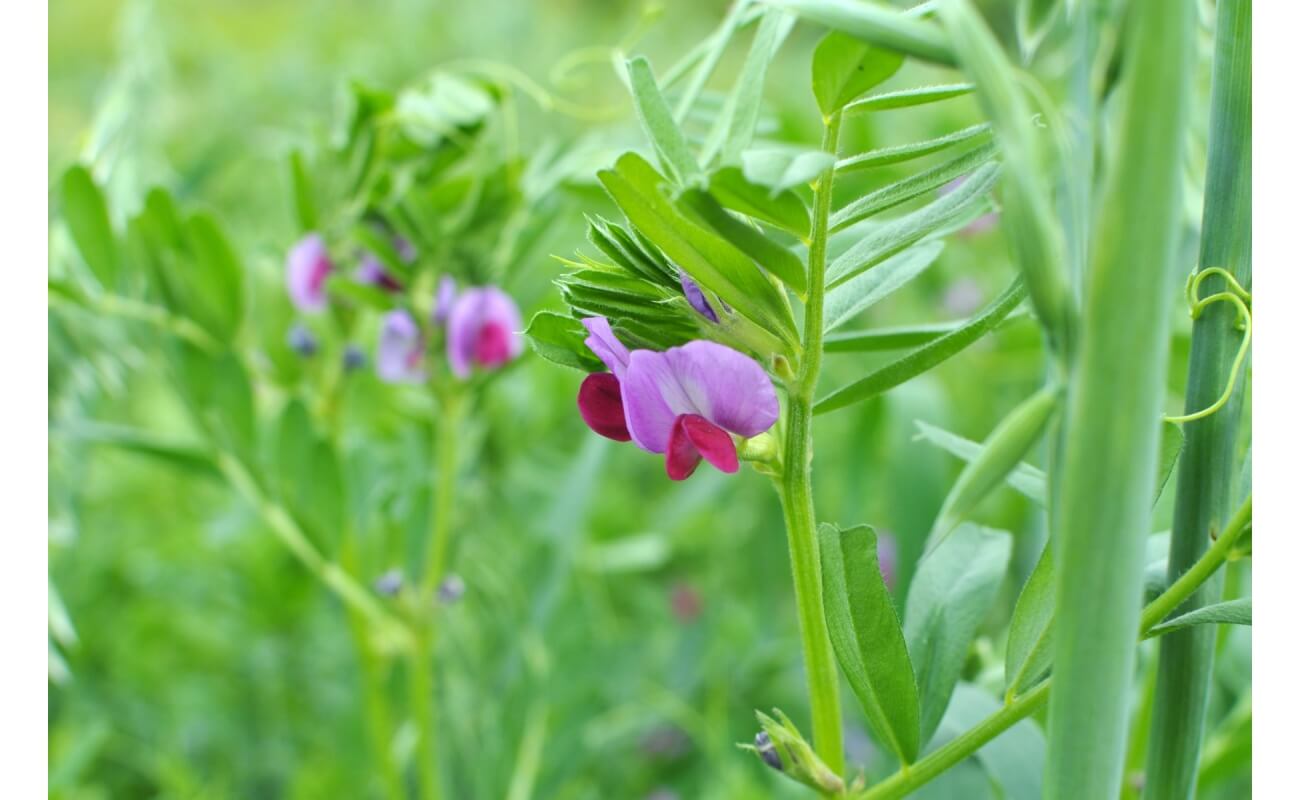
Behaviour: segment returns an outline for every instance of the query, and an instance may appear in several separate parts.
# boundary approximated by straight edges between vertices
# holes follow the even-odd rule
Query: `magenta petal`
[[[463,378],[468,376],[472,366],[491,368],[497,367],[518,356],[522,350],[522,319],[518,308],[511,297],[497,287],[469,288],[457,298],[450,311],[447,322],[447,348],[448,360],[454,373]]]
[[[318,233],[308,233],[289,252],[286,263],[286,286],[291,300],[295,307],[304,312],[318,312],[324,310],[327,304],[324,282],[333,268],[323,239]]]
[[[629,350],[614,334],[606,317],[591,317],[580,320],[590,334],[585,340],[586,346],[603,361],[606,366],[619,380],[623,380],[629,361]]]
[[[692,475],[701,460],[702,455],[691,439],[685,428],[686,415],[677,417],[672,428],[665,456],[665,464],[667,475],[674,481],[684,480]]]
[[[721,471],[729,474],[737,472],[739,468],[737,453],[733,439],[726,431],[697,415],[686,414],[679,417],[675,425],[673,436],[677,435],[678,430],[682,431],[703,457],[707,461]]]
[[[583,420],[597,434],[616,441],[625,442],[631,438],[627,428],[619,383],[618,379],[611,373],[595,373],[587,376],[580,387],[577,402]]]
[[[422,333],[412,317],[406,311],[398,310],[385,315],[381,331],[376,359],[376,367],[379,377],[386,382],[417,382],[424,380],[424,372],[422,367],[424,344]]]

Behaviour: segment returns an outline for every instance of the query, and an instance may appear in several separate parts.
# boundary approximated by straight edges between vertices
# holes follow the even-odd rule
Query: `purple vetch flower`
[[[451,276],[445,274],[440,277],[437,289],[433,314],[433,321],[440,326],[446,323],[456,299],[456,282]]]
[[[579,390],[578,405],[584,420],[596,433],[621,441],[629,439],[645,451],[664,454],[667,473],[673,481],[688,478],[703,459],[729,474],[740,468],[732,434],[753,438],[771,428],[780,414],[774,385],[762,367],[751,358],[715,342],[699,340],[661,352],[646,350],[629,351],[614,335],[606,318],[595,317],[582,320],[590,334],[585,343],[612,371],[589,375]]]
[[[995,211],[991,211],[975,219],[959,231],[960,235],[967,236],[973,236],[990,229],[999,222],[999,214]],[[966,181],[968,176],[963,175],[954,179],[939,189],[940,196],[951,193]]]
[[[327,304],[327,298],[324,286],[325,281],[334,266],[330,258],[323,239],[318,233],[309,233],[299,240],[289,252],[286,263],[286,284],[291,301],[298,310],[306,312],[318,312],[324,310]]]
[[[384,318],[377,350],[376,361],[377,373],[382,380],[393,383],[422,381],[425,375],[422,365],[424,350],[424,339],[419,327],[409,313],[403,310],[395,310],[387,314]]]
[[[456,298],[447,317],[447,355],[452,371],[461,378],[468,377],[472,367],[491,369],[499,367],[520,355],[523,345],[520,333],[523,326],[519,310],[513,299],[499,288],[488,286],[467,289]]]
[[[700,286],[684,271],[679,270],[679,275],[682,291],[690,305],[700,314],[714,323],[718,323],[718,316],[707,300]]]
[[[413,245],[403,237],[394,235],[393,242],[394,249],[402,260],[408,263],[414,262],[417,254]]]
[[[397,279],[388,272],[380,261],[372,254],[366,252],[354,275],[354,279],[359,283],[376,287],[392,293],[400,293],[404,287]]]

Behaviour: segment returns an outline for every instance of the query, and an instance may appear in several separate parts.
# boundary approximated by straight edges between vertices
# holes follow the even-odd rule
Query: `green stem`
[[[788,409],[783,472],[779,486],[787,530],[796,601],[812,716],[813,742],[817,754],[836,774],[844,771],[843,739],[838,674],[821,602],[821,579],[812,484],[812,406],[822,358],[826,255],[834,173],[833,165],[821,174],[817,183],[808,262],[808,297],[805,309],[805,326],[799,372],[788,385]],[[822,150],[833,153],[837,151],[841,118],[838,111],[827,120]]]
[[[437,710],[435,676],[436,622],[434,612],[437,586],[445,570],[451,527],[451,515],[455,486],[457,453],[456,442],[461,419],[462,398],[459,386],[453,386],[440,393],[440,411],[436,426],[434,481],[431,492],[431,525],[425,565],[417,590],[418,624],[413,661],[410,672],[410,685],[418,730],[417,757],[421,796],[427,800],[440,797],[441,788],[437,768]]]
[[[889,800],[905,797],[977,751],[1012,725],[1040,709],[1048,698],[1053,681],[1049,678],[1024,694],[1011,699],[1004,706],[964,733],[907,767],[855,796],[859,800]],[[1250,525],[1252,513],[1252,501],[1248,498],[1229,523],[1212,548],[1177,581],[1145,608],[1141,616],[1140,633],[1144,634],[1188,598],[1223,565],[1235,542]]]
[[[1231,509],[1232,485],[1237,469],[1237,441],[1244,388],[1231,389],[1243,335],[1235,326],[1237,312],[1231,303],[1207,304],[1194,323],[1185,407],[1188,414],[1213,407],[1225,396],[1228,404],[1183,426],[1186,440],[1180,460],[1168,565],[1171,580],[1197,561],[1208,548],[1219,548],[1226,535],[1211,547],[1209,534],[1222,525]],[[1224,268],[1240,286],[1250,287],[1252,274],[1251,251],[1251,0],[1220,0],[1218,5],[1206,188],[1199,259],[1201,269]],[[1196,626],[1161,637],[1153,722],[1148,743],[1144,796],[1150,800],[1186,800],[1195,788],[1211,681],[1216,637],[1216,626]],[[1216,577],[1188,599],[1181,612],[1215,602],[1222,596],[1222,580]],[[1222,278],[1212,274],[1207,280],[1226,287]],[[1213,295],[1213,285],[1202,294]]]

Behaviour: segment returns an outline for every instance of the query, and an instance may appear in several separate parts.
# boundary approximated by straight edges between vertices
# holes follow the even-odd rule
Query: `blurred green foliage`
[[[450,797],[506,797],[525,774],[528,746],[541,746],[532,797],[723,798],[800,795],[734,747],[756,733],[755,709],[781,708],[802,724],[807,712],[780,508],[764,477],[746,469],[733,478],[705,469],[683,485],[665,480],[660,462],[591,436],[573,407],[579,377],[530,355],[490,386],[464,435],[467,466],[458,492],[452,564],[469,591],[449,613],[440,643],[441,747]],[[197,437],[167,379],[156,331],[62,307],[49,317],[51,603],[67,613],[51,626],[50,793],[59,799],[377,797],[380,779],[368,755],[358,656],[343,607],[292,558],[252,509],[200,463],[159,459],[105,445],[92,426],[143,428],[183,443]],[[282,255],[298,233],[287,156],[326,137],[343,110],[349,80],[393,89],[461,58],[504,63],[606,118],[600,123],[545,109],[519,94],[519,140],[525,153],[599,129],[600,142],[639,142],[627,94],[613,77],[606,48],[643,28],[634,48],[665,66],[717,24],[726,3],[668,1],[665,18],[645,24],[639,5],[591,0],[428,2],[423,0],[258,2],[62,1],[50,5],[51,276],[81,268],[55,211],[55,181],[75,161],[94,165],[116,224],[142,208],[149,187],[163,185],[187,208],[207,209],[221,222],[246,268],[246,314],[283,342]],[[916,437],[917,419],[978,441],[1041,381],[1042,348],[1037,329],[1022,318],[935,370],[878,398],[817,420],[817,508],[828,522],[870,523],[899,542],[896,597],[904,597],[933,520],[962,463]],[[340,430],[352,453],[345,478],[371,510],[354,567],[367,583],[393,567],[414,571],[428,526],[433,421],[425,398],[364,374],[349,382]],[[881,325],[964,319],[997,294],[1013,274],[997,228],[951,242],[935,266],[868,316]],[[961,674],[997,695],[1006,622],[1045,535],[1037,507],[1004,487],[978,509],[979,522],[1015,533],[1011,566]],[[1249,729],[1250,631],[1234,628],[1223,633],[1204,774],[1206,796],[1237,797],[1249,789],[1249,753],[1234,730]],[[511,287],[526,312],[559,306],[552,255],[587,250],[583,213],[613,209],[594,186],[568,188],[572,202],[513,268]],[[800,25],[769,70],[763,137],[812,145],[818,117],[807,71],[817,32]],[[922,110],[860,115],[845,126],[846,153],[936,137],[980,121],[970,97]],[[891,353],[829,354],[823,387],[841,386],[888,362]],[[892,765],[850,712],[850,762],[879,777]],[[943,72],[909,63],[884,89],[943,82]],[[972,797],[960,769],[926,790],[926,797]],[[1186,323],[1180,320],[1169,396],[1177,397],[1186,366]],[[410,710],[397,705],[396,759],[410,758]],[[1249,567],[1235,563],[1228,579],[1248,595]],[[744,49],[727,54],[721,72],[736,75]],[[870,180],[855,174],[842,178],[849,190]],[[1157,529],[1169,527],[1165,496]]]

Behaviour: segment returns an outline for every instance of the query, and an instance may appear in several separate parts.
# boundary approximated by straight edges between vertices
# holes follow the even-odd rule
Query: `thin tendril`
[[[1252,339],[1253,325],[1252,315],[1249,304],[1251,296],[1228,271],[1218,267],[1209,267],[1194,273],[1187,282],[1186,293],[1192,319],[1197,320],[1207,307],[1216,302],[1231,302],[1237,309],[1237,323],[1245,333],[1230,369],[1224,391],[1214,403],[1199,411],[1180,416],[1166,416],[1166,421],[1180,424],[1203,419],[1217,412],[1226,405],[1234,390]],[[1218,292],[1203,299],[1196,299],[1203,279],[1211,275],[1217,275],[1223,278],[1230,288],[1226,291]]]

